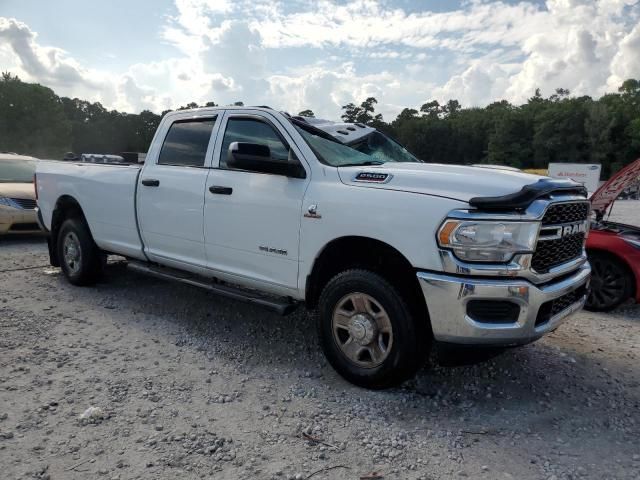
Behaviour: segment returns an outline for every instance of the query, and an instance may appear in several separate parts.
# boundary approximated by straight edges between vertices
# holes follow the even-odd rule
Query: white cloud
[[[164,61],[132,65],[122,74],[84,68],[72,57],[61,49],[41,45],[35,33],[25,24],[16,20],[0,17],[0,67],[20,76],[23,80],[41,83],[54,89],[58,95],[74,97],[103,103],[106,107],[126,111],[138,111],[149,109],[158,112],[194,101],[205,103],[215,98],[216,93],[237,90],[233,78],[215,72],[202,70],[202,62],[189,58],[171,58]]]
[[[269,84],[269,102],[293,113],[297,113],[303,109],[310,108],[321,118],[339,118],[341,106],[351,102],[359,102],[372,95],[381,101],[376,107],[376,111],[382,114],[389,121],[406,105],[410,105],[414,98],[423,96],[434,87],[428,83],[409,80],[401,80],[395,75],[385,71],[376,74],[358,75],[352,63],[346,63],[329,71],[323,64],[303,69],[295,74],[270,76],[267,80]]]
[[[527,58],[522,64],[520,71],[510,79],[510,85],[506,93],[511,100],[521,101],[531,94],[536,87],[540,87],[545,94],[550,94],[556,87],[568,88],[576,95],[600,95],[606,91],[611,61],[623,47],[621,41],[627,28],[624,17],[619,16],[622,11],[622,1],[597,2],[573,0],[548,0],[549,11],[545,29],[527,39],[521,47]],[[640,48],[635,46],[635,57],[640,56]]]
[[[612,90],[620,86],[623,81],[630,78],[640,78],[640,24],[637,24],[629,34],[624,37],[620,44],[619,50],[614,57],[611,63],[611,74],[607,81],[607,86]]]
[[[538,86],[547,95],[560,86],[578,94],[598,95],[616,89],[625,78],[640,77],[640,6],[637,0],[548,0],[544,6],[530,1],[518,2],[471,0],[448,12],[410,12],[393,6],[392,0],[354,0],[348,3],[326,0],[315,2],[274,2],[267,0],[175,0],[175,14],[158,27],[162,38],[179,49],[179,55],[153,62],[136,63],[119,72],[107,72],[81,65],[72,55],[56,47],[41,45],[35,32],[17,20],[0,18],[0,69],[9,70],[30,81],[38,81],[55,89],[60,94],[101,101],[109,107],[136,111],[146,107],[158,111],[188,103],[214,101],[223,105],[239,99],[248,104],[268,104],[295,112],[307,107],[326,117],[339,117],[341,105],[375,95],[380,103],[376,107],[389,121],[404,107],[418,107],[427,100],[456,98],[465,106],[480,105],[504,98],[514,102],[525,101]]]
[[[409,13],[374,0],[359,0],[343,4],[322,0],[305,10],[289,12],[281,2],[262,9],[258,16],[241,1],[235,4],[249,20],[249,29],[231,41],[225,38],[230,27],[227,19],[204,34],[205,54],[214,59],[223,46],[238,43],[246,48],[245,40],[250,37],[258,59],[265,49],[286,48],[328,50],[328,57],[338,50],[337,62],[308,74],[304,68],[277,72],[265,65],[253,66],[250,61],[248,71],[269,73],[270,96],[281,104],[314,108],[314,100],[321,104],[317,109],[332,109],[334,117],[339,111],[335,98],[360,101],[367,95],[359,86],[366,85],[371,89],[375,76],[359,73],[364,58],[404,62],[401,68],[384,70],[378,77],[387,83],[375,86],[381,95],[379,107],[396,114],[402,106],[417,106],[430,97],[440,99],[456,98],[466,105],[481,105],[504,97],[515,102],[525,101],[538,86],[547,95],[559,87],[568,88],[577,94],[600,95],[622,76],[633,74],[640,52],[631,37],[622,42],[629,29],[627,7],[637,8],[637,0],[547,0],[546,9],[529,2],[516,3],[472,1],[455,10],[439,13],[427,12]],[[438,87],[431,88],[431,81],[419,81],[425,70],[424,57],[435,49],[445,52],[460,69]],[[232,65],[241,65],[249,60],[241,48],[231,47],[222,57]],[[243,79],[246,75],[236,69],[229,73],[247,94],[256,82]],[[405,105],[397,104],[398,95],[392,85],[398,85],[398,90],[410,90],[414,94]],[[325,101],[311,94],[317,85],[322,85]],[[185,31],[198,32],[198,27],[192,28],[183,16],[181,26]],[[341,69],[339,60],[353,62],[348,72]],[[230,51],[238,51],[241,56],[228,59]],[[203,40],[194,38],[192,44],[201,44]],[[277,85],[290,85],[281,90]],[[416,62],[416,54],[423,57]]]
[[[309,46],[314,47],[346,45],[363,48],[392,44],[418,48],[431,48],[440,47],[463,50],[482,44],[498,44],[513,45],[523,40],[544,19],[544,12],[534,5],[524,2],[513,5],[499,1],[490,3],[474,1],[466,8],[440,13],[427,12],[419,13],[407,13],[400,9],[385,8],[382,3],[371,0],[359,0],[343,4],[322,0],[317,3],[312,10],[290,14],[275,12],[270,18],[255,19],[252,25],[261,32],[265,46],[272,48]]]
[[[16,20],[0,17],[0,41],[6,56],[10,56],[14,65],[25,77],[39,80],[55,88],[62,89],[80,85],[89,88],[97,88],[101,83],[95,78],[89,70],[83,68],[72,58],[67,55],[63,50],[52,47],[42,47],[37,42],[37,35],[25,24]]]
[[[75,59],[59,48],[40,45],[36,34],[25,24],[14,19],[0,18],[0,48],[4,53],[0,58],[4,58],[2,68],[20,76],[23,80],[37,82],[50,87],[59,95],[74,97],[103,103],[107,108],[119,108],[127,110],[139,110],[158,107],[153,91],[139,87],[132,76],[126,75],[121,77],[97,70],[84,68]]]
[[[496,99],[502,97],[508,84],[508,72],[501,66],[497,64],[493,64],[486,66],[479,62],[472,65],[460,74],[452,77],[446,84],[441,87],[434,89],[432,98],[438,99],[442,103],[450,99],[457,99],[463,106],[476,106],[480,103],[478,99]]]

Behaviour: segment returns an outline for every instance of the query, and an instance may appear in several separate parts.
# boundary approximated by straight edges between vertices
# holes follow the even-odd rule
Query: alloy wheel
[[[63,243],[63,251],[64,261],[71,274],[76,274],[80,271],[82,259],[81,258],[81,249],[79,240],[77,236],[74,232],[69,232],[65,237]]]
[[[382,364],[389,354],[393,341],[393,334],[391,321],[386,311],[372,296],[357,292],[344,296],[337,304],[332,317],[332,328],[334,340],[342,353],[350,361],[359,367],[374,368]]]

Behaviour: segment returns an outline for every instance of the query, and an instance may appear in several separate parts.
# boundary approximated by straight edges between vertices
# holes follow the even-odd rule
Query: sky
[[[518,1],[458,0],[351,0],[121,0],[99,1],[73,0],[0,0],[0,69],[52,88],[59,95],[98,101],[107,107],[135,113],[148,109],[159,113],[193,101],[202,104],[211,101],[224,105],[242,100],[246,105],[267,105],[294,113],[310,108],[320,117],[334,119],[340,116],[341,106],[373,96],[378,100],[377,110],[390,122],[404,107],[418,108],[429,100],[457,99],[464,106],[483,106],[500,99],[523,103],[539,87],[545,96],[562,86],[576,95],[598,96],[615,91],[625,78],[640,78],[640,0],[528,0]]]

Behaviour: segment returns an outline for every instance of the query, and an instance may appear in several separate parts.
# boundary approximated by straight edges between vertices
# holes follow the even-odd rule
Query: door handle
[[[217,186],[209,186],[209,190],[212,194],[231,195],[233,190],[231,187]]]
[[[160,181],[156,179],[143,179],[141,182],[143,186],[157,187],[160,185]]]

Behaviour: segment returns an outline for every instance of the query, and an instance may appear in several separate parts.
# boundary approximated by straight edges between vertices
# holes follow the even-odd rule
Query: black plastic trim
[[[231,195],[233,191],[234,190],[230,187],[229,187],[213,185],[209,187],[209,189],[210,193],[215,194],[227,195]]]
[[[517,322],[520,312],[520,305],[507,300],[472,299],[467,304],[467,315],[477,322],[489,324],[512,324]]]
[[[520,191],[502,196],[490,197],[475,197],[469,200],[470,206],[483,210],[524,210],[535,200],[541,197],[554,193],[575,194],[583,196],[587,199],[587,191],[585,187],[575,182],[568,180],[546,179],[541,179],[534,183],[523,187]]]

